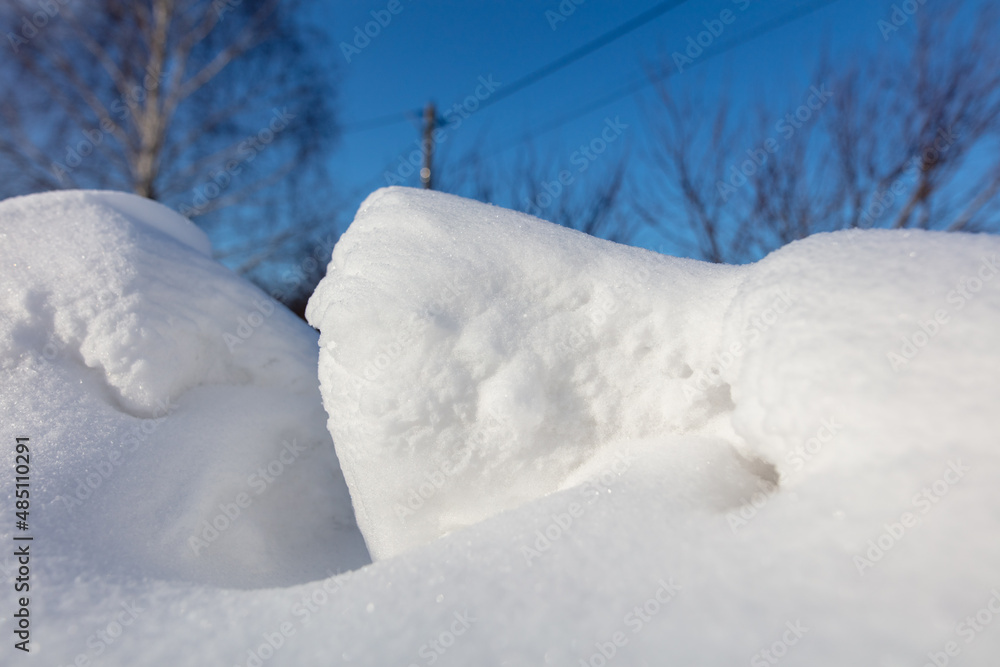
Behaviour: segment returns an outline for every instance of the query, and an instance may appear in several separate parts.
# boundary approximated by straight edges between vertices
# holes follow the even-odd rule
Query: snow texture
[[[990,236],[891,231],[824,233],[790,245],[754,265],[729,267],[671,258],[586,237],[520,214],[437,193],[391,188],[372,194],[335,250],[327,276],[309,304],[308,319],[322,331],[318,342],[321,392],[341,468],[328,438],[316,382],[317,336],[209,258],[206,240],[186,221],[158,205],[115,193],[67,192],[0,202],[0,380],[4,443],[28,434],[33,445],[33,650],[41,665],[994,665],[1000,652],[1000,240]],[[243,492],[253,500],[197,557],[189,544]],[[13,465],[0,468],[0,543],[9,544],[13,529]],[[249,476],[284,456],[292,458],[258,496]],[[101,479],[89,498],[74,504],[81,481]],[[16,574],[13,557],[0,558],[5,589]],[[352,519],[347,488],[373,564]],[[296,459],[283,443],[307,444]]]
[[[239,587],[297,583],[368,562],[324,419],[314,376],[315,334],[270,298],[211,259],[208,239],[192,223],[162,206],[122,193],[73,192],[9,199],[0,204],[3,265],[0,332],[0,360],[5,388],[1,402],[6,428],[31,437],[33,457],[33,527],[48,538],[45,553],[73,561],[62,574],[91,569]],[[4,467],[5,510],[13,510],[12,467]],[[252,502],[242,509],[236,500],[242,493]],[[14,525],[5,514],[2,531]]]

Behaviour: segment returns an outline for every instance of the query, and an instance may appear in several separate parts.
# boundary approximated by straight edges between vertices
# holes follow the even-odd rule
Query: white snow
[[[372,194],[335,250],[328,275],[309,304],[308,319],[319,328],[319,378],[330,427],[362,533],[376,562],[369,564],[324,423],[316,379],[317,337],[277,305],[269,315],[265,296],[207,258],[208,246],[189,223],[154,204],[121,194],[72,192],[0,202],[0,403],[6,452],[18,434],[32,437],[33,648],[42,664],[157,665],[658,665],[993,665],[1000,654],[1000,350],[1000,239],[985,235],[866,231],[816,235],[745,267],[714,266],[606,243],[519,214],[437,193],[391,188]],[[254,502],[196,557],[188,538],[244,492]],[[248,476],[281,457],[292,440],[311,446],[258,495]],[[13,456],[0,478],[0,544],[13,544]],[[93,473],[102,481],[80,505],[64,502]],[[2,656],[12,653],[10,617],[4,617]],[[1,562],[5,589],[16,572],[9,557]]]
[[[361,527],[373,557],[388,557],[565,487],[572,474],[604,450],[637,439],[684,433],[725,434],[727,425],[714,418],[730,406],[726,389],[712,389],[693,406],[684,393],[694,369],[707,369],[722,341],[723,318],[744,273],[738,268],[676,259],[602,241],[519,215],[453,197],[419,195],[402,190],[381,190],[366,200],[349,232],[338,243],[326,277],[311,300],[307,316],[321,332],[320,376],[334,439],[346,470]]]
[[[1,203],[2,281],[0,339],[5,436],[27,435],[32,443],[32,522],[46,555],[75,561],[57,570],[63,575],[90,570],[236,586],[297,583],[368,562],[315,391],[315,333],[260,291],[211,260],[208,240],[192,223],[164,207],[127,194],[72,192],[10,199]],[[5,502],[0,529],[9,533],[13,525],[13,502]],[[4,466],[4,492],[13,498],[12,466]],[[219,535],[210,526],[221,512],[224,529]]]

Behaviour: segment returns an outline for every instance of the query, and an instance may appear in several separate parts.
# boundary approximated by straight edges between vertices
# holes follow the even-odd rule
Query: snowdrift
[[[1000,240],[987,236],[871,231],[816,235],[746,267],[713,266],[602,242],[520,214],[439,194],[392,187],[372,194],[335,250],[327,275],[308,307],[320,337],[209,258],[206,238],[184,219],[143,199],[111,193],[71,192],[0,201],[0,377],[4,443],[30,435],[32,446],[32,650],[40,664],[288,666],[315,665],[809,665],[989,665],[1000,655],[1000,414],[995,410],[1000,392]],[[15,527],[13,456],[0,474],[0,541],[10,546]],[[17,574],[10,556],[0,561],[5,588]]]
[[[374,557],[387,557],[583,480],[587,470],[633,441],[682,433],[725,434],[728,424],[716,418],[731,408],[728,384],[692,377],[713,367],[715,351],[724,348],[723,319],[743,274],[739,268],[665,257],[642,250],[611,244],[521,215],[453,197],[389,189],[370,196],[336,249],[326,277],[310,301],[307,317],[321,332],[320,375],[333,436],[348,475],[361,527]],[[773,467],[737,450],[735,438],[727,438],[725,475],[773,476]],[[771,287],[763,289],[783,313],[791,306],[788,294]],[[746,483],[734,487],[712,502],[737,503]]]
[[[898,476],[902,495],[912,479],[899,473],[920,450],[930,455],[925,473],[931,476],[962,440],[988,443],[997,423],[990,407],[999,398],[997,377],[972,371],[996,356],[1000,286],[997,238],[877,231],[819,235],[781,250],[756,265],[737,267],[676,259],[599,240],[521,215],[446,195],[392,188],[372,194],[335,250],[327,275],[310,302],[307,316],[321,331],[320,376],[330,424],[369,548],[375,558],[386,558],[560,489],[573,487],[634,449],[672,459],[684,479],[663,479],[672,488],[699,473],[712,491],[689,500],[715,511],[738,509],[752,487],[768,495],[776,486],[794,493],[807,476],[853,489],[867,483],[887,494]],[[831,512],[866,512],[869,498],[815,497]],[[701,455],[718,455],[717,470],[698,466]],[[835,438],[843,457],[818,455]]]
[[[9,199],[1,203],[3,272],[0,299],[0,366],[3,372],[2,413],[10,433],[32,438],[32,529],[47,537],[45,555],[79,562],[58,570],[61,576],[92,570],[197,582],[254,587],[307,581],[365,564],[367,558],[322,413],[314,376],[314,332],[260,291],[210,259],[210,242],[193,224],[164,207],[128,194],[74,192]],[[5,466],[2,529],[13,529],[13,469]]]

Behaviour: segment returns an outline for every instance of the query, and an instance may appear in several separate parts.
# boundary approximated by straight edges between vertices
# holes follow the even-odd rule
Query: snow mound
[[[730,406],[726,389],[713,390],[693,409],[683,395],[694,368],[707,367],[720,340],[722,318],[741,275],[737,268],[663,257],[650,252],[608,243],[521,215],[450,196],[387,188],[371,196],[336,247],[327,275],[310,302],[307,317],[321,332],[321,382],[333,433],[370,551],[376,559],[392,555],[564,487],[584,465],[617,443],[686,432],[713,433],[716,417]]]
[[[370,552],[377,559],[390,557],[496,514],[578,484],[635,443],[700,479],[694,504],[721,513],[739,510],[754,489],[759,497],[808,483],[800,471],[824,443],[853,429],[878,442],[810,470],[849,489],[865,483],[905,493],[913,482],[915,452],[946,454],[959,423],[966,443],[982,441],[995,427],[996,376],[970,380],[969,372],[998,358],[990,332],[1000,332],[1000,291],[995,238],[906,232],[854,232],[820,235],[787,247],[754,266],[733,267],[672,258],[595,239],[521,214],[438,193],[388,187],[370,196],[334,251],[326,276],[310,302],[306,317],[321,331],[320,379],[330,426]],[[865,511],[870,499],[825,498],[823,512]],[[918,474],[932,474],[948,462],[932,460]]]
[[[101,572],[246,586],[304,581],[368,562],[323,416],[315,373],[315,333],[265,294],[212,260],[209,240],[187,220],[159,204],[121,193],[75,191],[10,199],[0,202],[0,283],[0,366],[4,387],[0,411],[17,434],[31,437],[34,457],[32,499],[37,530],[60,536],[45,551],[76,563],[59,572]],[[12,468],[3,468],[4,490],[13,498]],[[3,531],[11,526],[12,501],[3,505]]]
[[[187,223],[152,202],[110,193],[60,193],[0,202],[0,413],[8,463],[0,469],[0,542],[11,546],[15,527],[13,438],[28,435],[31,445],[31,658],[42,665],[295,667],[329,665],[809,665],[995,665],[1000,654],[1000,411],[1000,285],[997,237],[909,232],[859,232],[818,235],[747,267],[714,267],[599,242],[515,213],[433,193],[391,188],[372,195],[336,251],[331,270],[309,309],[323,329],[321,348],[315,333],[207,257],[207,244]],[[331,445],[315,375],[318,360],[331,424],[366,534],[382,559],[370,564]],[[9,548],[0,557],[0,586],[12,588],[20,565]],[[10,643],[0,649],[0,665],[16,660]],[[0,627],[10,638],[13,618],[4,615]]]

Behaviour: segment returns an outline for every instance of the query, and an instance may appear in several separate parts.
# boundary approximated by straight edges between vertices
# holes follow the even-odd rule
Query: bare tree
[[[656,142],[647,156],[652,176],[633,197],[638,215],[683,251],[710,261],[750,262],[781,245],[819,231],[874,227],[980,231],[1000,231],[1000,154],[996,151],[1000,131],[1000,11],[986,4],[972,17],[956,4],[935,11],[929,6],[914,18],[917,25],[893,35],[883,50],[835,72],[828,62],[821,63],[806,90],[792,100],[808,98],[810,106],[788,113],[761,104],[752,123],[725,99],[713,101],[714,111],[706,115],[704,102],[688,97],[678,99],[665,83],[658,84],[658,104],[649,115]]]
[[[334,81],[319,61],[315,36],[295,17],[296,5],[274,0],[11,0],[0,7],[0,24],[6,28],[8,53],[0,62],[0,197],[61,188],[104,188],[124,190],[164,202],[209,227],[226,226],[230,254],[246,244],[245,261],[260,251],[261,243],[290,237],[291,224],[317,222],[317,211],[294,210],[302,201],[294,193],[323,177],[321,159],[335,134]],[[255,210],[217,212],[235,204],[254,205]]]
[[[658,74],[650,73],[656,82],[657,110],[646,113],[654,147],[645,153],[652,167],[631,199],[637,216],[682,252],[714,262],[735,261],[744,250],[745,242],[743,225],[726,225],[737,216],[740,203],[718,193],[716,184],[726,180],[734,155],[721,147],[739,145],[746,128],[732,117],[729,99],[724,96],[707,105],[699,96],[676,99]],[[704,115],[700,110],[707,106],[715,107],[713,115]],[[655,192],[656,196],[646,197],[641,192]],[[678,229],[678,220],[684,220],[684,229]]]
[[[532,143],[526,142],[508,158],[502,155],[484,156],[479,147],[484,141],[474,141],[474,147],[455,159],[446,153],[438,176],[442,190],[527,213],[554,223],[595,236],[622,243],[630,242],[636,229],[632,218],[623,215],[621,208],[629,153],[627,146],[594,156],[594,160],[572,151],[561,153],[551,150],[542,157]]]

